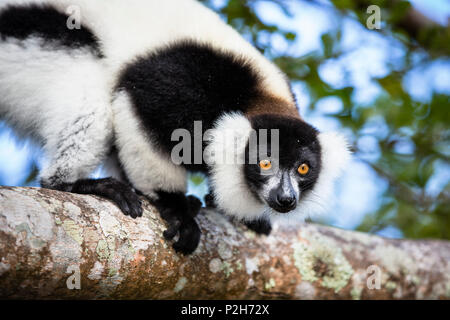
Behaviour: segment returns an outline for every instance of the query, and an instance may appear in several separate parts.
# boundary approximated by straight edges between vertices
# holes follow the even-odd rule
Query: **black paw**
[[[163,233],[164,238],[167,240],[171,240],[177,235],[182,223],[181,218],[174,215],[173,214],[171,209],[162,209],[164,210],[160,210],[160,214],[163,219],[167,222],[168,227]]]
[[[114,195],[111,200],[115,202],[125,215],[129,215],[133,218],[141,217],[143,212],[142,205],[141,201],[136,193],[130,188],[129,190],[122,190],[122,192],[119,192]]]
[[[93,194],[101,196],[111,200],[121,209],[124,214],[136,218],[142,216],[143,210],[141,200],[132,187],[126,184],[112,178],[107,178],[103,179],[90,179],[78,180],[73,184],[71,192],[85,194]]]
[[[173,243],[173,248],[178,252],[185,254],[190,254],[197,248],[200,238],[201,232],[194,218],[198,213],[201,208],[201,201],[195,196],[186,196],[181,193],[175,193],[159,192],[159,198],[155,203],[155,204],[159,211],[161,216],[167,223],[168,227],[163,233],[164,238],[167,240],[172,240],[177,235],[179,235],[178,240]]]
[[[198,245],[201,236],[201,232],[196,222],[193,218],[184,217],[182,221],[176,218],[172,218],[166,219],[167,224],[168,222],[168,227],[163,233],[164,238],[167,240],[172,240],[179,233],[179,237],[177,241],[173,243],[172,247],[178,252],[185,254],[189,254],[195,251]],[[161,215],[164,218],[166,214],[165,213]]]
[[[271,223],[268,220],[264,219],[258,219],[260,220],[256,220],[244,223],[248,228],[258,234],[260,234],[269,235],[272,229]]]
[[[182,223],[179,232],[179,239],[172,245],[175,251],[186,255],[194,252],[198,245],[200,240],[201,232],[195,220],[194,219],[190,219]]]

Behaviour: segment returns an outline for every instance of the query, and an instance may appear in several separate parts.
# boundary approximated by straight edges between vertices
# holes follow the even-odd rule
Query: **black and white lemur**
[[[179,252],[190,253],[198,246],[200,230],[194,219],[200,207],[199,199],[185,195],[187,171],[203,171],[208,177],[212,199],[221,211],[245,222],[259,232],[269,233],[271,217],[291,212],[305,217],[322,209],[331,195],[333,181],[344,167],[348,157],[347,143],[339,134],[320,133],[300,117],[287,77],[216,14],[194,0],[7,0],[0,3],[0,116],[21,133],[25,133],[40,141],[48,158],[48,164],[40,174],[41,186],[68,192],[99,195],[112,200],[125,214],[135,218],[143,215],[139,195],[143,194],[155,204],[168,225],[165,235],[166,239],[179,238],[172,246]],[[210,152],[208,161],[178,164],[172,161],[171,152],[178,142],[171,137],[174,131],[181,128],[194,135],[194,121],[201,121],[203,132],[209,131],[200,147],[228,153],[244,161],[215,161],[221,152]],[[256,149],[263,143],[269,150],[264,157],[257,151],[256,161],[251,162],[250,133],[261,129],[270,130],[269,139],[262,143],[258,135]],[[110,159],[117,159],[117,170],[109,178],[89,179],[91,174],[102,162],[115,163]],[[278,157],[270,155],[273,128],[278,130]]]

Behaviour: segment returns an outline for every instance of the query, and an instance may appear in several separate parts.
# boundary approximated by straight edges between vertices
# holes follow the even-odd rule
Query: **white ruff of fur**
[[[299,220],[303,220],[309,217],[313,217],[325,213],[331,206],[334,202],[334,196],[333,192],[334,183],[339,176],[341,176],[347,163],[350,161],[350,155],[349,146],[345,138],[339,134],[334,132],[318,133],[318,139],[321,146],[321,171],[317,180],[312,190],[306,192],[300,200],[296,209],[286,215],[275,214],[276,217]],[[272,213],[276,212],[272,210]]]
[[[213,163],[211,167],[210,185],[218,207],[227,214],[242,220],[253,220],[263,215],[265,211],[265,206],[255,198],[250,192],[244,177],[243,167],[245,147],[250,135],[252,128],[247,118],[241,114],[237,113],[225,115],[218,119],[214,128],[210,130],[207,140],[209,141],[208,150],[212,151],[211,155],[205,152],[205,160],[209,163]],[[236,159],[239,161],[223,161],[224,153],[227,159]]]
[[[308,217],[324,213],[333,202],[333,188],[335,180],[340,176],[350,158],[348,145],[344,137],[336,133],[319,133],[318,138],[322,151],[321,171],[318,179],[313,189],[305,193],[299,202],[296,209],[287,214],[281,214],[272,209],[267,205],[260,202],[249,191],[243,172],[243,160],[245,148],[252,128],[248,120],[241,114],[235,113],[222,116],[216,123],[215,127],[208,136],[209,143],[208,148],[212,153],[205,153],[205,159],[208,163],[212,163],[211,170],[210,182],[218,207],[227,214],[242,220],[253,220],[265,216],[269,218],[303,220]],[[238,158],[239,162],[223,162],[223,151],[228,159]]]

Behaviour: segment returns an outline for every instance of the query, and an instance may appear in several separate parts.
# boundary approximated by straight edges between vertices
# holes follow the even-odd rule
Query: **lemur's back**
[[[107,5],[104,1],[88,0],[49,0],[63,10],[69,7],[79,7],[83,23],[92,30],[100,40],[106,58],[114,69],[138,55],[145,54],[154,49],[179,40],[193,39],[199,42],[211,44],[217,49],[221,49],[250,57],[268,79],[267,85],[281,96],[290,96],[290,91],[286,81],[280,81],[284,77],[278,69],[245,40],[232,28],[221,20],[219,16],[195,0],[127,0],[108,0]]]
[[[36,123],[46,123],[46,119],[54,126],[60,123],[63,128],[69,117],[85,105],[86,113],[93,112],[90,106],[95,104],[99,109],[108,104],[124,65],[134,60],[136,56],[141,56],[178,40],[191,39],[240,56],[250,57],[262,77],[262,82],[273,95],[286,99],[291,98],[289,85],[277,68],[248,43],[233,29],[221,21],[216,14],[193,0],[111,0],[107,2],[96,0],[13,0],[1,5],[3,15],[7,15],[12,3],[22,9],[22,20],[8,29],[25,29],[31,25],[27,21],[46,24],[58,23],[55,28],[60,29],[53,39],[42,40],[50,35],[45,34],[51,26],[41,34],[33,33],[21,38],[16,34],[10,35],[0,27],[1,40],[0,45],[0,114],[13,119],[18,127],[28,130],[33,129],[38,136],[47,136],[48,132],[43,133],[36,127]],[[90,34],[79,39],[72,33],[81,32],[62,25],[61,20],[67,19],[67,25],[81,22],[82,31]],[[35,12],[42,7],[54,12],[40,15]],[[56,37],[66,34],[64,41]],[[104,109],[105,117],[109,113]]]

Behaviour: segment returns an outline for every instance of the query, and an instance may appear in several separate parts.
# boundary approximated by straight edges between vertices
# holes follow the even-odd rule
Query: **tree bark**
[[[276,226],[270,236],[258,236],[241,225],[233,223],[219,213],[206,209],[196,218],[202,230],[202,241],[194,254],[187,256],[178,255],[162,237],[165,226],[155,209],[144,200],[144,216],[135,220],[122,214],[114,204],[99,197],[73,194],[37,188],[1,187],[0,192],[0,298],[106,299],[110,298],[129,299],[280,299],[385,299],[398,298],[427,299],[450,298],[450,242],[443,241],[405,240],[386,239],[376,236],[311,224],[292,225],[285,227]]]

